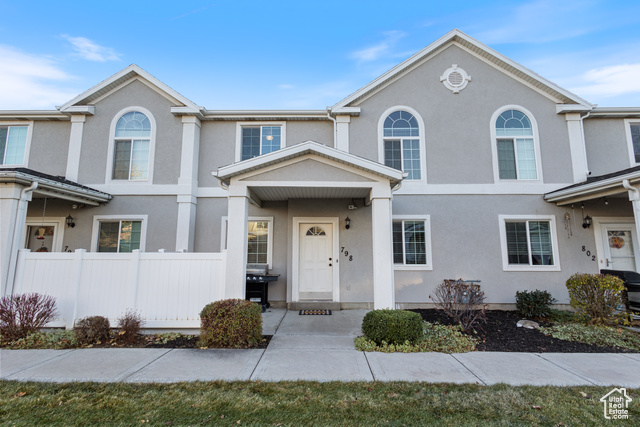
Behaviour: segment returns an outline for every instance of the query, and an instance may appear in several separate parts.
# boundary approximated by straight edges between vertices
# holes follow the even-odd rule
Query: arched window
[[[112,176],[113,180],[145,181],[149,179],[149,172],[152,126],[150,119],[143,113],[139,111],[129,111],[121,116],[115,125]]]
[[[382,126],[383,140],[383,147],[384,161],[385,165],[408,173],[407,180],[422,180],[422,174],[420,126],[418,121],[414,115],[404,110],[398,110],[390,113],[385,119]]]
[[[536,144],[534,128],[531,119],[523,112],[517,109],[507,109],[498,115],[494,122],[499,180],[538,180]]]

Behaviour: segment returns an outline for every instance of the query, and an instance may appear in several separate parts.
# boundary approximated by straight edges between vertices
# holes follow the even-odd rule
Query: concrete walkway
[[[300,316],[297,312],[280,309],[272,309],[263,314],[263,333],[274,335],[267,350],[134,349],[22,350],[0,350],[0,378],[9,380],[62,382],[79,381],[118,382],[166,382],[224,380],[250,380],[273,381],[300,380],[329,381],[412,381],[489,384],[504,383],[515,385],[595,385],[640,388],[640,354],[599,354],[474,352],[449,355],[440,353],[384,353],[356,351],[352,339],[361,334],[360,325],[366,310],[337,311],[330,316]]]

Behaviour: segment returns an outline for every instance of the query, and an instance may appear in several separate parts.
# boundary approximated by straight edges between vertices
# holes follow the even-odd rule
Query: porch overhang
[[[555,203],[559,206],[591,200],[606,197],[622,197],[626,198],[630,190],[629,186],[636,186],[640,185],[640,166],[637,166],[608,174],[589,178],[583,182],[559,189],[544,195],[544,199],[549,202]]]
[[[34,196],[44,196],[54,198],[62,199],[93,206],[97,206],[101,203],[106,203],[112,199],[112,195],[82,185],[64,178],[41,173],[27,168],[11,168],[7,169],[0,169],[0,183],[10,183],[28,186],[35,182],[39,185],[33,190]]]

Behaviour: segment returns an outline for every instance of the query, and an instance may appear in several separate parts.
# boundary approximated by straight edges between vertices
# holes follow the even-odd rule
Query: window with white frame
[[[395,268],[420,268],[427,269],[431,268],[430,222],[428,217],[394,217],[392,224],[393,254],[393,260]]]
[[[518,216],[513,217],[505,216],[500,216],[503,258],[503,266],[505,270],[524,270],[528,271],[545,270],[559,270],[556,232],[555,227],[555,220],[553,216],[534,216],[530,217]]]
[[[97,252],[132,252],[133,250],[140,249],[142,233],[142,221],[127,220],[114,221],[110,220],[99,221],[98,228],[98,239]]]
[[[28,126],[0,126],[0,165],[4,166],[23,165],[27,164],[25,159],[27,148]]]
[[[385,165],[408,173],[407,180],[418,180],[422,179],[420,128],[416,117],[408,112],[401,110],[393,112],[386,117],[383,124],[384,161]]]
[[[629,126],[628,130],[630,139],[631,146],[633,151],[633,159],[636,163],[640,163],[640,122],[628,122],[628,126]]]
[[[247,238],[247,264],[268,264],[271,269],[273,246],[273,217],[249,217],[247,227],[248,231]],[[227,217],[222,217],[222,235],[221,248],[226,249],[228,237],[227,233],[228,229],[228,221]]]
[[[283,131],[282,126],[278,125],[251,126],[247,125],[241,127],[241,156],[240,160],[245,160],[282,149],[282,143]]]
[[[531,119],[523,112],[516,109],[508,109],[500,114],[494,122],[496,142],[499,179],[504,180],[538,180],[535,137]]]
[[[112,178],[114,180],[147,181],[149,177],[150,151],[152,127],[151,122],[147,116],[141,112],[137,111],[130,111],[121,116],[117,122],[115,127]]]

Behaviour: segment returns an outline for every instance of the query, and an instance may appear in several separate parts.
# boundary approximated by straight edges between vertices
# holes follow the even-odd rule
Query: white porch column
[[[224,296],[225,299],[234,298],[241,299],[245,299],[246,281],[246,270],[248,239],[248,189],[244,186],[230,185],[228,197],[228,217],[226,271],[226,282]]]
[[[588,169],[585,144],[580,113],[566,113],[565,118],[567,123],[570,146],[570,150],[574,183],[582,182],[587,179]]]
[[[66,172],[65,177],[68,180],[77,182],[79,177],[79,172],[80,158],[83,134],[83,129],[86,119],[86,115],[71,115],[71,125]]]
[[[6,184],[0,188],[0,232],[0,296],[10,295],[12,291],[17,259],[18,249],[22,248],[22,240],[24,237],[27,207],[32,198],[32,191],[37,187],[37,183],[32,183],[31,187],[25,187],[15,184]]]
[[[628,195],[629,199],[632,203],[633,210],[636,229],[637,232],[640,232],[640,190],[637,185],[633,187],[627,179],[626,179],[622,181],[623,186],[628,190]]]
[[[183,129],[180,176],[178,182],[180,189],[180,193],[177,197],[178,209],[178,216],[176,230],[176,251],[184,251],[193,252],[194,246],[196,212],[198,180],[198,159],[201,122],[196,116],[182,116]]]
[[[392,196],[390,188],[383,189],[372,189],[371,201],[372,213],[373,268],[374,309],[395,309],[395,296],[392,239]]]
[[[342,151],[349,152],[349,125],[351,117],[347,115],[338,115],[336,118],[336,148]]]

